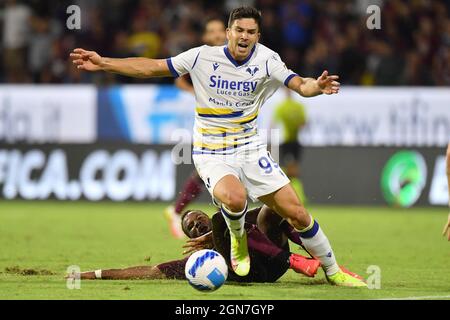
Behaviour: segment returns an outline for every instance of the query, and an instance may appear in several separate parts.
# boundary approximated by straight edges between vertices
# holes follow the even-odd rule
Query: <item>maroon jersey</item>
[[[228,281],[243,282],[274,282],[280,278],[289,268],[289,258],[290,254],[288,242],[281,249],[268,239],[266,235],[257,228],[256,221],[259,209],[255,209],[247,212],[245,227],[248,239],[248,247],[251,263],[250,271],[247,276],[241,277],[235,274],[232,270],[230,262],[230,242],[229,231],[225,221],[221,213],[216,213],[212,218],[213,229],[214,249],[223,255],[228,265],[229,272]],[[188,257],[184,259],[172,261],[165,263],[159,264],[158,268],[165,274],[167,278],[176,279],[185,279],[185,275],[184,270]]]

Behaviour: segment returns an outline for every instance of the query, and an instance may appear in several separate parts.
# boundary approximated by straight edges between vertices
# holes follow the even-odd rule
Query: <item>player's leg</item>
[[[319,261],[313,258],[308,258],[299,254],[291,253],[288,241],[288,237],[283,229],[284,224],[290,225],[279,215],[274,211],[265,205],[262,206],[257,218],[257,227],[272,243],[285,251],[289,251],[289,268],[298,273],[301,273],[310,277],[314,277],[320,265]],[[250,234],[249,236],[249,248],[252,248],[252,244],[250,240]],[[295,243],[302,245],[299,238]],[[299,237],[298,232],[296,237]]]
[[[289,245],[287,240],[289,239],[294,243],[302,247],[306,250],[303,245],[301,241],[299,232],[294,229],[289,223],[273,210],[264,204],[260,209],[257,218],[257,225],[260,230],[273,242],[280,247],[284,248]]]
[[[295,228],[299,231],[301,240],[306,249],[317,259],[321,262],[327,277],[331,283],[344,286],[366,286],[363,282],[341,271],[337,263],[332,249],[328,239],[317,222],[310,215],[300,202],[291,185],[288,184],[273,193],[259,197],[260,200],[279,214],[284,218]]]
[[[250,259],[247,246],[247,235],[244,228],[245,218],[247,210],[247,194],[244,186],[238,178],[234,175],[226,175],[217,182],[213,189],[213,195],[217,202],[221,203],[221,212],[230,231],[230,242],[231,248],[230,252],[231,258],[231,264],[235,273],[241,276],[244,276],[248,274],[250,269]]]
[[[289,245],[287,239],[300,246],[312,257],[312,254],[308,252],[301,241],[300,234],[297,230],[278,214],[273,210],[264,204],[260,209],[257,218],[257,223],[258,227],[261,231],[267,235],[270,240],[279,246],[282,247]]]
[[[248,254],[247,241],[247,237],[244,227],[245,217],[247,209],[247,192],[239,177],[239,170],[234,160],[223,156],[211,155],[194,155],[193,158],[197,171],[204,182],[216,205],[219,206],[230,231],[231,253],[230,253],[233,269],[239,275],[244,276],[249,273],[250,265],[250,258]]]
[[[312,254],[306,249],[301,240],[300,232],[299,232],[284,219],[274,211],[265,205],[260,210],[258,217],[258,226],[260,229],[265,231],[271,241],[280,241],[282,246],[284,239],[288,239],[300,246],[312,257]],[[299,273],[312,277],[314,276],[317,270],[320,265],[319,261],[313,258],[307,258],[301,255],[291,253],[289,260],[290,264],[290,268]],[[343,267],[339,266],[342,271],[360,280],[364,280],[360,276],[349,271]],[[280,231],[284,235],[282,236],[278,235]],[[249,242],[249,248],[251,248],[250,241]]]
[[[245,226],[247,232],[249,253],[251,256],[251,268],[249,274],[245,277],[234,278],[232,273],[229,274],[234,281],[245,282],[274,282],[278,279],[289,269],[291,269],[298,273],[311,277],[315,275],[320,264],[317,260],[308,259],[300,255],[294,254],[289,251],[289,246],[281,248],[276,245],[255,225],[247,222]],[[228,257],[230,252],[229,232],[226,232],[227,227],[223,216],[219,214],[215,214],[212,218],[214,243],[217,251],[221,253],[224,257]],[[278,216],[275,212],[273,215]]]
[[[173,236],[177,238],[183,238],[184,234],[181,228],[181,223],[180,219],[181,215],[185,208],[201,194],[203,187],[203,182],[198,174],[196,170],[194,170],[190,177],[185,183],[182,190],[176,200],[175,206],[171,205],[165,209],[165,215],[169,222],[170,230]]]

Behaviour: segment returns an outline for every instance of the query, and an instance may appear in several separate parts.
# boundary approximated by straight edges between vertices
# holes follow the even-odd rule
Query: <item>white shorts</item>
[[[262,196],[275,192],[284,186],[290,183],[290,181],[277,163],[272,158],[265,147],[257,150],[238,152],[232,155],[193,154],[193,160],[198,173],[204,182],[209,192],[217,204],[218,202],[214,197],[213,192],[214,188],[218,181],[227,175],[234,175],[242,182],[246,189],[249,197],[255,202]]]

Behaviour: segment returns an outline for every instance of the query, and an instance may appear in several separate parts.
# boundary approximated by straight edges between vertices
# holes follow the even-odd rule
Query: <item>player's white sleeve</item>
[[[174,57],[167,59],[167,63],[169,67],[170,71],[174,77],[178,77],[187,73],[191,71],[195,65],[198,59],[201,49],[205,46],[199,46],[201,47],[196,47],[186,51]]]
[[[288,82],[295,76],[299,75],[287,68],[283,61],[281,59],[278,54],[274,54],[272,57],[267,60],[266,67],[266,71],[268,76],[287,86]]]

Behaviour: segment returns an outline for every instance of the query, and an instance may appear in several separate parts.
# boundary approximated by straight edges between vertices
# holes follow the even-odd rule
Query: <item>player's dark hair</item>
[[[231,28],[232,25],[235,20],[237,20],[245,18],[253,18],[258,25],[258,30],[260,33],[261,29],[261,22],[262,18],[261,16],[261,12],[259,11],[255,8],[253,7],[243,6],[233,10],[230,14],[228,22],[228,28]]]

